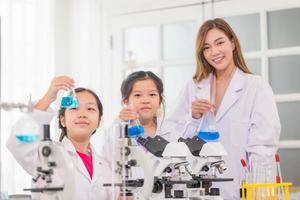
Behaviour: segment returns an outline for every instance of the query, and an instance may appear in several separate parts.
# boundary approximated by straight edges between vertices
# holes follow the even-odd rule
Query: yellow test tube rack
[[[289,187],[293,184],[289,182],[285,182],[283,183],[252,183],[254,184],[247,183],[243,183],[242,186],[242,200],[289,200]]]

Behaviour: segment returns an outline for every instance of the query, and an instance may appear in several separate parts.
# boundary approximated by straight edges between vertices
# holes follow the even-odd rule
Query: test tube
[[[240,161],[244,170],[245,174],[245,183],[248,183],[249,179],[248,181],[249,178],[248,175],[249,177],[249,172],[246,161],[243,159],[240,160]]]
[[[277,168],[277,172],[278,174],[276,176],[276,183],[281,183],[282,181],[282,177],[280,165],[280,156],[279,154],[275,154],[275,159]],[[284,189],[282,185],[281,187],[280,185],[279,189],[278,193],[279,191],[278,197],[279,195],[280,199],[283,199]]]

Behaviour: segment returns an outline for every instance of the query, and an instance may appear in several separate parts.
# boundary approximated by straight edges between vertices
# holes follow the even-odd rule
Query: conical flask
[[[128,137],[133,138],[135,138],[140,137],[144,135],[144,128],[140,123],[139,119],[138,118],[134,120],[129,120],[127,121],[128,125]],[[124,105],[125,109],[127,107],[131,109],[134,109],[134,106],[131,104],[126,104]],[[138,113],[137,114],[138,116]]]
[[[197,130],[197,136],[202,139],[206,141],[215,141],[219,139],[219,133],[217,129],[216,124],[215,116],[213,110],[203,114],[203,118],[200,123]]]
[[[130,138],[134,138],[141,137],[144,135],[144,128],[140,123],[138,119],[134,120],[129,120],[128,125],[128,135]]]
[[[61,101],[61,107],[64,108],[78,108],[78,98],[77,100],[76,94],[73,88],[71,89],[64,94]]]

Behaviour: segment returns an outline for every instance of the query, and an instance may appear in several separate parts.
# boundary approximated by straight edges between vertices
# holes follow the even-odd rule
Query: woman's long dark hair
[[[99,112],[99,120],[100,120],[103,114],[103,107],[101,102],[99,98],[96,93],[89,89],[83,88],[76,88],[74,93],[87,92],[91,94],[95,97],[97,105]],[[67,137],[67,128],[63,126],[60,120],[61,117],[65,117],[65,114],[66,108],[60,108],[58,116],[59,123],[59,127],[61,130],[61,134],[59,139],[60,143],[66,135]],[[92,133],[94,134],[96,131],[96,130]]]

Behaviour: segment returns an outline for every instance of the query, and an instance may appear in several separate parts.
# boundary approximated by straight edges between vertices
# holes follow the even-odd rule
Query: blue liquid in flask
[[[26,135],[20,134],[21,135],[16,135],[16,138],[20,141],[26,143],[30,143],[38,140],[39,139],[39,135],[29,135],[31,134]]]
[[[135,125],[137,126],[128,127],[128,136],[131,138],[139,137],[143,136],[144,132],[144,127],[140,125]]]
[[[218,140],[220,136],[219,133],[220,132],[213,132],[203,131],[199,131],[197,134],[198,137],[206,141],[213,141]]]
[[[64,108],[78,108],[78,102],[77,98],[76,98],[72,96],[65,96],[67,97],[63,97],[61,101],[61,107]]]
[[[26,114],[20,118],[13,126],[12,129],[12,133],[15,135],[16,139],[24,143],[30,143],[39,140],[40,136],[40,128],[36,121],[32,119],[29,115]]]

